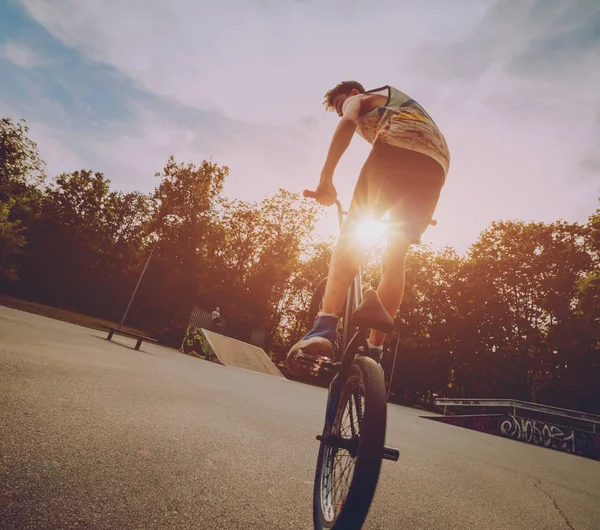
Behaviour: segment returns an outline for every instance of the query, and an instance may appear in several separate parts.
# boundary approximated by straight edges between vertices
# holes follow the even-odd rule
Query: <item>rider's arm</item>
[[[328,155],[321,174],[321,179],[332,179],[335,168],[341,157],[348,147],[350,143],[357,126],[358,120],[361,114],[361,98],[356,96],[347,99],[344,104],[342,117],[334,133],[329,150]]]

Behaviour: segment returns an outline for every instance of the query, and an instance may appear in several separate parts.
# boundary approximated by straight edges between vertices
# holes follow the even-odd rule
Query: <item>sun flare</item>
[[[361,221],[357,225],[355,235],[360,244],[368,246],[375,245],[385,236],[387,229],[387,224],[383,221],[375,219],[366,219]]]

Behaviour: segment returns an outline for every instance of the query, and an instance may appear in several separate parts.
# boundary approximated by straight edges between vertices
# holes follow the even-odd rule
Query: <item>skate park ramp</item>
[[[284,378],[284,377],[262,348],[222,335],[202,328],[202,332],[210,345],[212,350],[220,363],[227,366],[233,366],[257,372]]]

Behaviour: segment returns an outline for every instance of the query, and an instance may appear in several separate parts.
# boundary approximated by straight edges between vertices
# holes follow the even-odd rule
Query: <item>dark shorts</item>
[[[353,214],[374,216],[379,218],[389,211],[392,224],[401,230],[402,234],[413,243],[419,243],[433,216],[445,178],[444,170],[438,162],[427,156],[417,152],[385,144],[375,144],[362,169],[354,191],[351,207]]]

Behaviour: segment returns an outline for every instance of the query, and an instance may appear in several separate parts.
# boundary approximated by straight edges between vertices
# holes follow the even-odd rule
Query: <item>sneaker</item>
[[[308,375],[317,367],[320,359],[325,358],[330,358],[333,352],[338,319],[339,318],[327,315],[317,316],[314,327],[298,342],[289,351],[286,358],[286,367],[291,375],[297,376]]]

